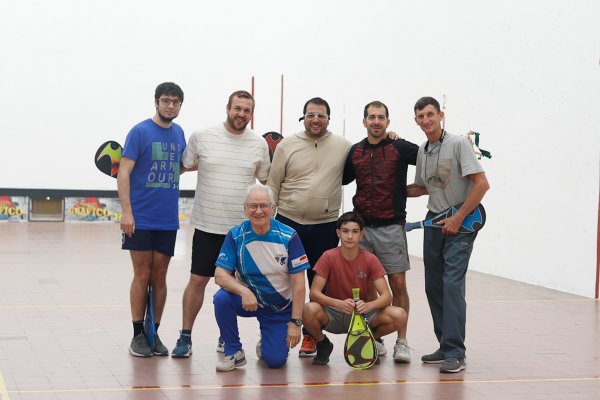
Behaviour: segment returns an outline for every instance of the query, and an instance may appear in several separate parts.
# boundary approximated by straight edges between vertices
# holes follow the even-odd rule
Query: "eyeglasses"
[[[429,144],[428,142],[426,146],[424,151],[426,158],[425,163],[424,174],[427,178],[427,172],[428,156],[433,155],[435,150],[437,149],[437,153],[436,168],[434,174],[426,179],[426,183],[432,187],[443,188],[444,184],[444,179],[438,175],[439,165],[439,157],[441,149],[445,135],[445,131],[443,131],[438,144],[430,150],[428,148]]]
[[[267,203],[263,204],[246,204],[245,207],[251,211],[255,211],[259,208],[263,211],[264,211],[268,210],[271,206],[271,204],[270,203]]]
[[[312,119],[317,118],[320,120],[325,120],[329,118],[328,115],[321,113],[314,113],[313,112],[305,114],[305,118],[308,119]]]
[[[182,103],[180,99],[174,99],[164,98],[160,98],[159,100],[161,104],[165,106],[170,106],[168,105],[173,104],[174,107],[178,107],[181,106],[181,102]]]

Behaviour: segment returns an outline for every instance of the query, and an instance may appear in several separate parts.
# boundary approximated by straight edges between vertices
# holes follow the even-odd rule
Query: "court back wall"
[[[596,261],[599,166],[600,29],[595,16],[600,15],[598,1],[449,1],[409,2],[387,1],[325,1],[282,2],[273,0],[214,2],[115,0],[99,2],[26,0],[18,2],[2,2],[0,16],[0,107],[3,154],[0,158],[0,187],[114,190],[116,182],[96,172],[91,159],[97,146],[107,139],[122,141],[132,125],[153,114],[153,91],[158,82],[174,80],[183,87],[186,97],[178,121],[189,136],[194,129],[223,122],[228,94],[237,89],[250,89],[250,77],[256,76],[255,129],[260,133],[278,129],[282,122],[284,136],[302,128],[298,120],[305,100],[318,95],[328,100],[332,109],[330,129],[354,142],[363,138],[362,107],[375,98],[390,106],[391,128],[410,141],[421,143],[425,137],[413,121],[412,105],[421,95],[446,96],[447,129],[452,133],[481,132],[481,146],[491,151],[494,158],[483,162],[492,187],[485,200],[489,219],[476,244],[471,269],[593,297]],[[425,212],[425,199],[409,201],[409,220],[421,219]],[[410,253],[421,255],[421,233],[409,234]],[[280,74],[285,74],[283,118],[280,122]],[[196,179],[191,173],[182,178],[182,189],[194,189]],[[351,189],[346,190],[346,209],[350,208]]]

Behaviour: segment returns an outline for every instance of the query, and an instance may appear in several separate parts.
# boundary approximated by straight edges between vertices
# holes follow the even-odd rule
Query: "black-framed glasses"
[[[178,107],[181,106],[181,102],[182,103],[180,99],[174,99],[164,98],[160,98],[159,100],[161,104],[165,106],[170,106],[168,105],[173,104],[174,107]]]

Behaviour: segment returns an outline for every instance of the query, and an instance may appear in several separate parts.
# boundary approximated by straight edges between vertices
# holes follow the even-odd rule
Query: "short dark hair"
[[[184,98],[184,94],[181,88],[176,84],[172,82],[165,82],[158,85],[155,90],[155,101],[159,100],[161,96],[165,95],[178,97],[183,104]]]
[[[249,99],[252,101],[252,111],[254,111],[255,105],[255,100],[253,96],[248,92],[243,90],[239,90],[234,92],[230,95],[228,100],[227,107],[229,110],[231,107],[232,101],[234,97]]]
[[[323,99],[319,97],[316,97],[311,99],[306,102],[303,108],[303,115],[305,115],[309,104],[321,105],[326,107],[326,112],[329,117],[330,115],[330,108],[328,102]]]
[[[425,107],[429,105],[433,105],[435,109],[436,109],[438,113],[441,111],[439,102],[434,98],[432,97],[422,97],[415,103],[414,110],[416,116],[416,112],[421,110],[425,108]]]
[[[383,103],[379,101],[373,101],[369,103],[364,107],[364,118],[366,119],[368,116],[368,108],[372,106],[378,108],[379,108],[383,107],[385,110],[385,114],[386,118],[389,118],[389,112],[387,106]]]
[[[337,221],[336,225],[336,229],[341,229],[343,225],[350,222],[354,222],[358,224],[361,231],[364,229],[365,223],[362,217],[361,217],[356,213],[354,211],[350,211],[345,213],[341,215]]]

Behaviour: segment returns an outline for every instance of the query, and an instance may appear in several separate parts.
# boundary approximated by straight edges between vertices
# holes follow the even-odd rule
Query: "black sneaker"
[[[312,363],[318,365],[326,365],[329,361],[329,357],[332,352],[334,346],[332,342],[328,340],[324,340],[320,342],[317,342],[316,347],[317,351]]]
[[[466,363],[464,358],[446,358],[442,363],[440,367],[440,372],[445,373],[456,373],[461,371],[466,368]]]
[[[437,364],[442,363],[445,359],[445,357],[443,353],[439,349],[434,352],[430,354],[424,355],[420,358],[423,363],[433,364]]]

